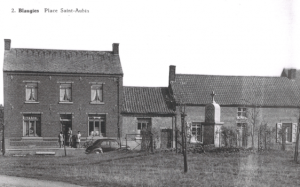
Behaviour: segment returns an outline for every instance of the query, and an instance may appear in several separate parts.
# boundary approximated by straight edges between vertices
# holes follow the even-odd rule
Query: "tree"
[[[251,138],[252,148],[254,151],[255,145],[254,140],[255,132],[257,131],[257,127],[261,120],[261,108],[258,106],[254,105],[253,107],[247,108],[247,124],[250,126],[249,130],[248,134],[249,134]]]

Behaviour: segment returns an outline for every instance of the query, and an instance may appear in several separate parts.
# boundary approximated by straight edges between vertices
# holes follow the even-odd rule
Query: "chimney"
[[[10,50],[11,48],[11,40],[9,39],[4,39],[5,46],[5,50]]]
[[[170,65],[169,68],[169,86],[171,82],[171,81],[175,81],[176,66],[172,65]]]
[[[296,77],[296,69],[289,69],[288,72],[288,78],[291,79],[295,79]]]
[[[113,43],[113,54],[115,55],[119,55],[119,43]]]

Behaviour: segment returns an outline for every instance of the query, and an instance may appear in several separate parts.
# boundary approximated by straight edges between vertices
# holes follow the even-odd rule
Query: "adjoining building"
[[[95,138],[106,137],[117,138],[122,128],[122,121],[120,117],[123,88],[123,73],[119,55],[119,44],[113,44],[113,51],[107,51],[61,50],[43,49],[11,48],[11,40],[5,39],[5,45],[3,70],[4,92],[4,114],[5,132],[5,145],[7,150],[50,147],[58,147],[58,135],[61,130],[65,135],[70,127],[75,135],[79,130],[82,135],[82,140],[91,135],[95,135]]]
[[[279,134],[280,129],[285,128],[286,142],[291,143],[295,142],[296,136],[297,123],[299,118],[300,104],[299,78],[296,77],[298,71],[291,69],[285,69],[280,77],[242,76],[197,75],[191,74],[176,74],[175,70],[176,66],[170,66],[169,73],[169,86],[170,92],[176,103],[176,109],[177,123],[180,123],[180,105],[185,105],[186,121],[190,125],[192,138],[196,142],[203,142],[203,132],[201,123],[205,121],[205,105],[211,102],[211,92],[214,91],[216,93],[215,100],[221,107],[221,121],[224,122],[224,126],[233,126],[240,130],[240,140],[239,145],[247,147],[251,146],[251,142],[247,142],[248,136],[246,131],[250,124],[251,120],[248,114],[252,111],[256,110],[255,122],[257,126],[261,124],[267,124],[275,128],[278,136],[273,138],[279,141]]]
[[[141,141],[142,138],[140,134],[143,128],[148,129],[150,127],[154,135],[155,143],[155,148],[169,148],[174,147],[174,140],[175,118],[174,103],[171,99],[169,95],[169,91],[167,87],[130,87],[124,86],[123,91],[123,95],[122,120],[123,127],[122,131],[123,143],[129,145],[133,149],[140,149]]]

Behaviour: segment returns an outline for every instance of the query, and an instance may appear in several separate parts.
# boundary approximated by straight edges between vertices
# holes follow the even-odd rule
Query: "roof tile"
[[[179,103],[201,105],[209,103],[212,100],[210,95],[213,90],[216,94],[215,99],[220,105],[249,105],[272,106],[299,106],[299,102],[300,96],[296,82],[285,77],[267,77],[245,76],[226,76],[202,75],[176,74],[176,78],[171,84],[176,102]]]
[[[123,95],[124,101],[122,111],[122,113],[126,113],[147,114],[173,114],[174,112],[171,107],[169,102],[167,101],[168,95],[168,88],[162,87],[130,87],[124,86]]]
[[[68,73],[86,73],[109,74],[123,74],[121,65],[119,55],[115,55],[110,51],[90,51],[68,50],[61,50],[39,49],[27,49],[13,48],[9,50],[5,50],[4,59],[3,71],[11,71],[34,72],[45,72]]]

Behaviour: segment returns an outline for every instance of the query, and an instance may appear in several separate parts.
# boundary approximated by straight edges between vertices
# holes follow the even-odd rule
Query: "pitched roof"
[[[3,71],[11,71],[34,72],[45,72],[68,73],[86,73],[109,74],[123,74],[121,65],[119,55],[115,55],[110,51],[92,51],[70,50],[60,50],[38,49],[30,49],[12,48],[9,50],[5,50],[4,59]]]
[[[124,86],[123,89],[123,104],[122,113],[148,114],[172,114],[175,112],[171,109],[170,104],[167,100],[169,99],[168,94],[168,88],[162,87],[130,87]]]
[[[267,77],[245,76],[225,76],[203,75],[176,74],[175,81],[171,82],[171,85],[176,102],[178,103],[182,102],[188,104],[201,105],[206,104],[211,102],[211,91],[216,91],[215,101],[221,105],[248,105],[271,106],[291,106],[295,107],[299,105],[300,96],[296,82],[285,77]]]

